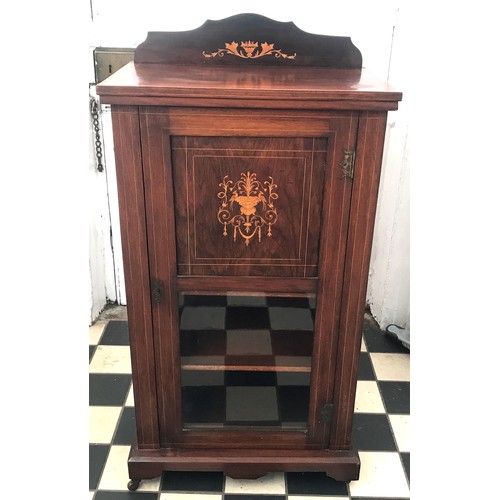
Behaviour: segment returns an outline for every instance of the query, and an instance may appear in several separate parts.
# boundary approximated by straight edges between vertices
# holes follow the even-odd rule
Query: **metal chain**
[[[94,130],[94,137],[95,153],[97,161],[97,170],[102,173],[104,169],[102,161],[102,155],[103,157],[102,148],[102,144],[100,138],[100,130],[99,111],[99,107],[97,101],[94,97],[90,97],[90,111],[92,118]]]

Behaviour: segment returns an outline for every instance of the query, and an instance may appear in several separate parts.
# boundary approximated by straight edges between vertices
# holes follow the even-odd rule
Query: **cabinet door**
[[[354,149],[357,124],[356,113],[246,110],[172,109],[145,107],[140,113],[150,273],[152,291],[161,445],[210,446],[288,447],[321,448],[328,444],[335,358],[351,187],[341,168],[345,150]]]

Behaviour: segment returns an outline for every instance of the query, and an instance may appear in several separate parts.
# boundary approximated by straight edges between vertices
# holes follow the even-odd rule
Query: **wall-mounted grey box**
[[[99,83],[108,77],[122,67],[134,59],[135,48],[121,48],[95,47],[94,53],[95,83]]]

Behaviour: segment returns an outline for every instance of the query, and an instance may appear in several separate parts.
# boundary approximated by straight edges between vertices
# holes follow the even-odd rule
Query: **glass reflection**
[[[307,297],[271,297],[264,295],[243,296],[229,295],[180,295],[180,330],[182,399],[183,424],[185,428],[232,428],[236,427],[302,430],[307,429],[312,348],[313,344],[315,299]]]

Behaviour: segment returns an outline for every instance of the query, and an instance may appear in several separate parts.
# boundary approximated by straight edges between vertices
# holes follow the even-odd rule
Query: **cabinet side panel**
[[[112,116],[117,175],[118,196],[120,209],[120,218],[127,300],[127,306],[130,342],[135,411],[136,417],[137,443],[139,448],[159,448],[158,420],[153,337],[152,326],[146,231],[145,210],[139,123],[137,106],[118,106],[112,109]]]
[[[354,409],[358,366],[367,288],[369,266],[382,158],[387,112],[365,112],[360,114],[357,146],[348,234],[341,316],[340,321],[334,400],[334,415],[330,443],[333,449],[346,449],[350,448],[352,429],[352,416]]]

